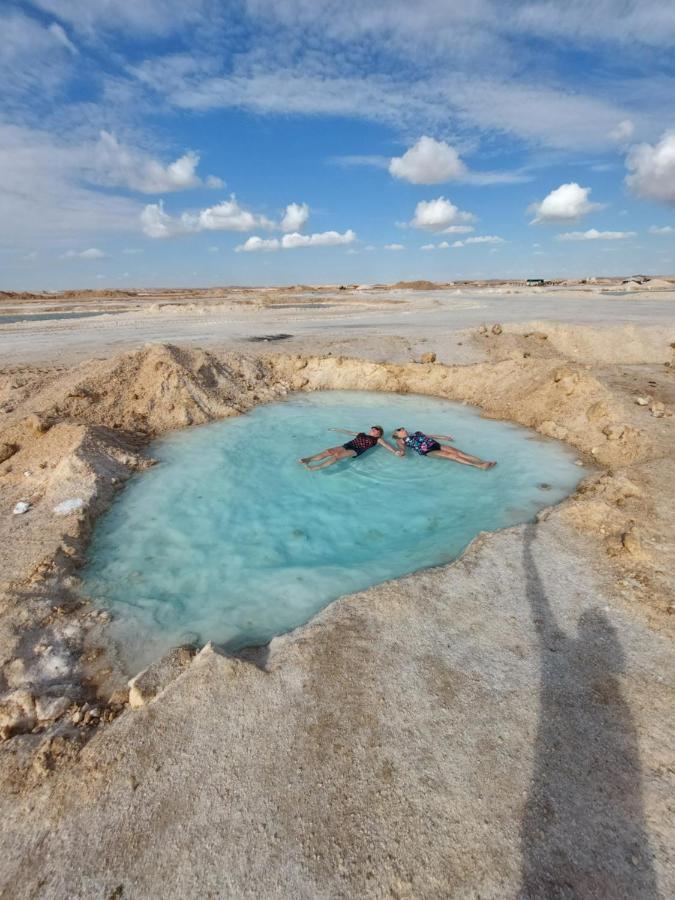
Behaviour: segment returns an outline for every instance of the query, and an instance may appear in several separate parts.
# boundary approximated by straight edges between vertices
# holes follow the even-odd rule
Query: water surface
[[[86,591],[114,613],[113,633],[131,670],[137,670],[170,647],[187,640],[213,640],[232,649],[263,642],[302,623],[335,598],[397,576],[455,559],[477,533],[531,520],[539,509],[562,499],[576,486],[581,473],[569,448],[511,424],[482,419],[475,409],[429,397],[336,391],[294,395],[283,401],[258,408],[244,416],[171,434],[154,444],[150,451],[162,464],[134,478],[98,523],[83,576]],[[455,436],[457,447],[499,463],[489,472],[410,454],[402,460],[377,447],[357,459],[312,474],[296,463],[298,457],[350,439],[329,430],[331,426],[363,431],[375,423],[384,426],[387,437],[396,426]]]

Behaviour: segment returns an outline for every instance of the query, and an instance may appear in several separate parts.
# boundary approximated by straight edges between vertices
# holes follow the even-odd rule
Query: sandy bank
[[[514,331],[469,335],[490,361],[455,367],[432,362],[392,364],[324,355],[211,353],[160,346],[60,370],[23,368],[3,375],[0,480],[2,571],[0,629],[6,743],[2,746],[4,888],[20,896],[184,896],[189,893],[246,896],[441,896],[449,893],[510,897],[571,885],[583,895],[650,897],[675,887],[668,861],[668,704],[673,687],[665,680],[673,655],[667,614],[673,595],[672,369],[663,366],[663,335],[635,334],[631,366],[577,361],[560,334],[543,340]],[[233,415],[292,390],[347,388],[427,393],[480,405],[488,415],[517,421],[574,445],[594,472],[572,498],[531,525],[479,539],[458,563],[396,581],[333,604],[306,627],[273,642],[254,664],[205,651],[194,660],[188,652],[140,689],[130,710],[123,676],[105,639],[105,620],[77,595],[77,570],[93,521],[130,474],[148,464],[146,442],[163,431]],[[53,508],[75,498],[83,505],[61,518]],[[12,517],[10,509],[22,498],[32,503],[29,513]],[[593,342],[577,351],[588,361]]]

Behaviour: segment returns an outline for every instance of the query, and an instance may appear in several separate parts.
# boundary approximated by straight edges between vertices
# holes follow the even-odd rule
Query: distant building
[[[528,278],[526,281],[527,286],[541,286],[545,284],[545,280],[542,278]]]

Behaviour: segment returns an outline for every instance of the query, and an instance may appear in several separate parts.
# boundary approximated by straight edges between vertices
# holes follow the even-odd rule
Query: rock
[[[589,421],[596,421],[608,417],[609,413],[606,406],[603,402],[599,401],[589,406],[586,412],[586,416]]]
[[[27,512],[31,509],[31,502],[21,500],[16,503],[13,509],[13,515],[19,515],[23,514]]]
[[[64,714],[71,704],[70,699],[66,696],[60,696],[54,697],[46,696],[42,696],[35,699],[35,710],[38,721],[48,721],[57,719]]]
[[[642,546],[638,529],[633,526],[622,535],[621,539],[623,547],[626,551],[632,555],[642,555]]]
[[[0,739],[6,740],[15,734],[29,732],[36,724],[35,710],[35,702],[32,694],[26,690],[17,690],[5,695],[0,700]]]
[[[647,406],[649,402],[649,398],[647,397],[645,397],[639,396],[635,398],[635,403],[640,406]]]
[[[44,433],[49,430],[50,424],[37,413],[33,413],[26,418],[26,423],[35,433],[40,434]]]
[[[190,664],[195,654],[194,648],[182,646],[174,648],[158,661],[142,671],[128,682],[129,690],[129,704],[132,709],[137,709],[147,704],[159,694],[165,687],[182,673]]]
[[[11,443],[6,443],[2,442],[4,443],[0,443],[0,463],[4,462],[18,452],[19,446],[15,444]]]
[[[539,430],[544,434],[550,437],[560,440],[565,440],[568,435],[568,430],[564,427],[550,420],[547,420],[541,424]]]
[[[436,353],[432,352],[427,352],[421,355],[420,362],[426,364],[435,363],[437,358]]]
[[[492,327],[491,331],[493,335],[498,335],[502,334],[503,330],[502,325],[498,323],[495,323]]]
[[[620,440],[625,434],[626,430],[626,426],[613,424],[604,427],[602,431],[609,441]]]
[[[665,413],[665,405],[660,401],[655,401],[650,404],[649,408],[651,413],[653,417],[663,417]]]
[[[72,498],[58,503],[53,509],[53,511],[56,515],[63,516],[69,515],[79,510],[83,509],[85,504],[83,498]]]

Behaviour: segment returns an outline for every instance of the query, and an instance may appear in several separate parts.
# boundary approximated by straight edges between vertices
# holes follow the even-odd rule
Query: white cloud
[[[72,64],[77,51],[63,28],[56,22],[46,26],[37,20],[16,10],[3,9],[0,14],[0,94],[17,99],[28,92],[33,102],[44,93],[51,95],[66,81],[72,70]]]
[[[32,0],[33,4],[43,10],[71,23],[77,30],[92,33],[101,27],[140,34],[165,35],[175,32],[188,24],[196,24],[203,16],[208,6],[207,0],[130,0],[106,0],[102,2],[94,0]]]
[[[282,249],[291,249],[299,247],[314,246],[333,246],[353,243],[356,239],[356,233],[350,229],[343,233],[339,233],[335,231],[330,231],[308,235],[297,233],[285,234],[281,240]]]
[[[280,224],[281,231],[290,232],[301,230],[309,219],[310,211],[307,203],[297,204],[299,203],[292,203],[287,205],[285,212]]]
[[[609,137],[618,143],[623,143],[631,138],[635,130],[635,126],[631,120],[626,119],[618,123],[616,127],[609,132]]]
[[[475,220],[475,216],[468,212],[461,211],[450,201],[443,197],[428,201],[420,201],[416,206],[414,216],[410,223],[412,227],[436,231],[446,230],[450,227],[462,223],[466,224]]]
[[[276,238],[268,239],[264,239],[258,236],[250,236],[243,245],[238,245],[235,249],[236,252],[275,251],[280,249],[280,241]]]
[[[655,146],[644,142],[632,148],[626,159],[626,166],[629,171],[625,181],[635,194],[644,198],[675,205],[675,130],[664,133]]]
[[[265,216],[257,215],[239,205],[234,194],[230,199],[195,213],[185,212],[178,217],[173,217],[164,211],[163,201],[146,205],[141,214],[141,225],[145,234],[153,238],[166,238],[193,232],[220,230],[240,232],[250,231],[256,228],[272,229],[276,225]]]
[[[590,229],[583,232],[578,231],[559,234],[555,238],[560,241],[577,241],[600,240],[622,240],[635,237],[637,232],[598,231],[597,229]]]
[[[274,238],[266,240],[257,236],[252,236],[243,244],[239,245],[235,248],[235,252],[246,252],[283,250],[307,247],[325,247],[352,244],[357,238],[356,233],[350,229],[343,233],[331,231],[306,235],[297,232],[286,234],[280,239]]]
[[[399,243],[384,244],[384,249],[390,251],[401,251],[406,249],[405,246]]]
[[[422,245],[420,249],[424,251],[432,251],[436,249],[435,245],[433,243],[429,243],[429,244]]]
[[[93,260],[106,258],[106,254],[98,248],[90,248],[82,251],[76,251],[72,250],[68,251],[61,256],[62,259],[76,259]]]
[[[464,240],[457,240],[452,245],[453,248],[458,248],[474,244],[500,244],[505,242],[503,238],[495,235],[480,235],[470,237]]]
[[[456,234],[469,233],[474,230],[474,226],[464,225],[453,225],[443,229],[443,233],[450,234]]]
[[[92,165],[93,179],[99,183],[114,186],[122,186],[144,193],[165,193],[199,187],[205,184],[196,172],[200,157],[193,151],[189,151],[171,163],[165,165],[138,151],[121,144],[113,134],[102,129],[98,142],[94,148]],[[206,182],[209,187],[218,188],[223,186],[223,181],[215,176],[209,176]]]
[[[573,182],[563,184],[548,194],[541,202],[533,204],[528,208],[528,212],[534,213],[535,217],[530,224],[554,222],[569,222],[578,220],[583,216],[595,210],[601,209],[602,205],[588,201],[591,189]]]
[[[443,141],[438,141],[428,136],[422,136],[403,156],[392,158],[389,165],[389,171],[392,176],[416,184],[436,184],[461,178],[468,171],[455,149]]]
[[[651,226],[648,230],[650,234],[657,235],[664,235],[675,234],[675,228],[671,226],[667,225],[665,226]]]

